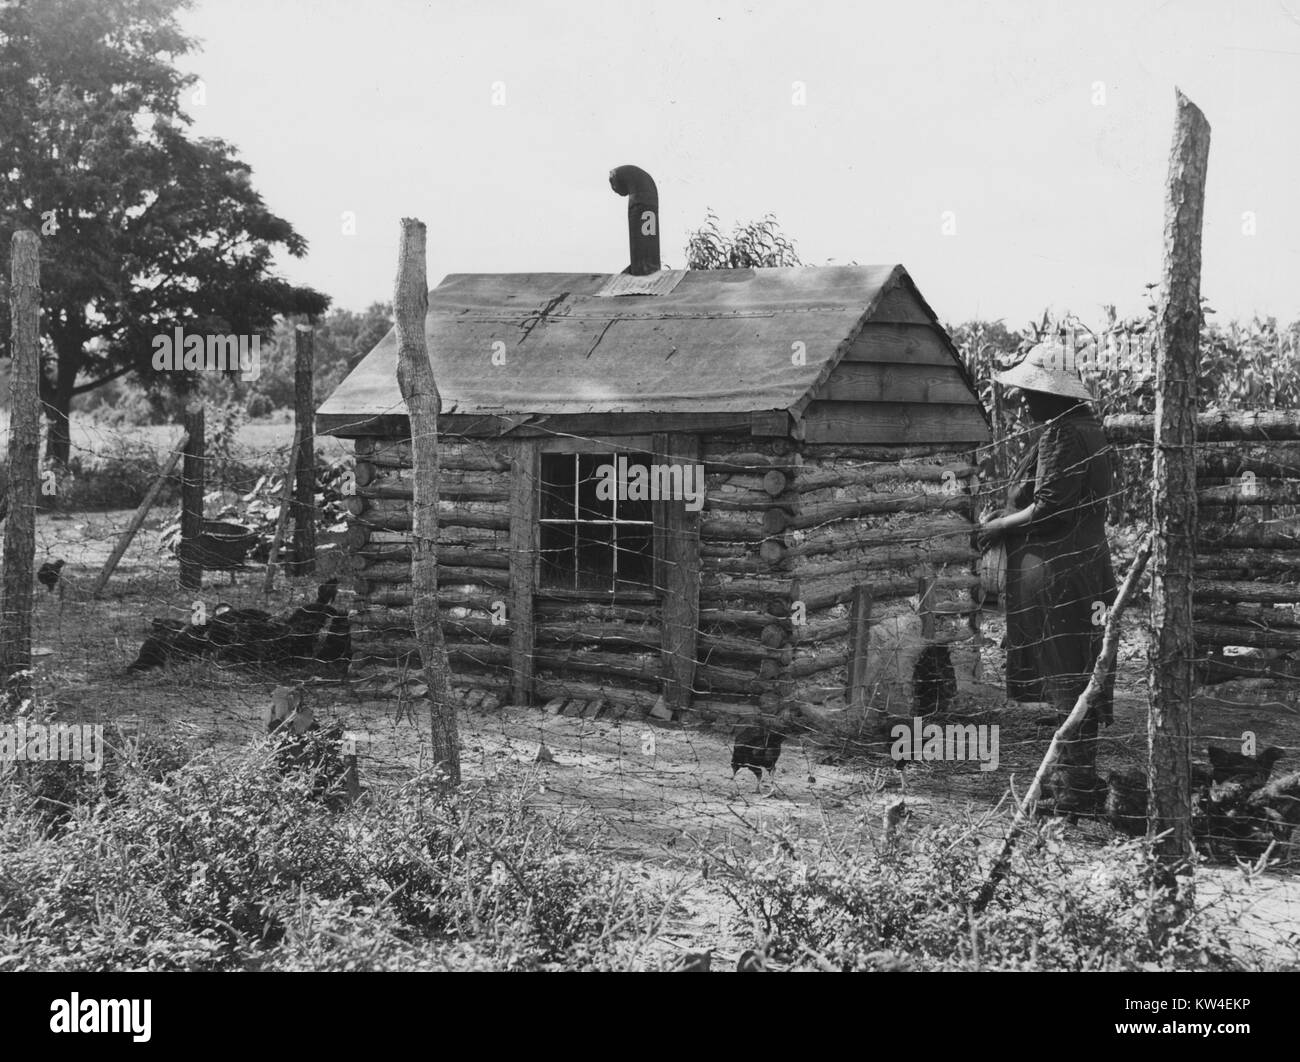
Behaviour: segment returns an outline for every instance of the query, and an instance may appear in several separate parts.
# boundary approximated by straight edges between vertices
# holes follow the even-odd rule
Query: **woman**
[[[1093,398],[1077,374],[1065,367],[1065,351],[1060,343],[1045,343],[1033,348],[1021,363],[996,378],[1005,386],[1020,388],[1031,419],[1043,425],[1037,441],[1019,465],[1007,494],[1008,508],[979,527],[981,550],[1003,539],[1007,550],[1008,694],[1016,700],[1049,700],[1062,722],[1086,687],[1100,651],[1106,611],[1116,598],[1116,585],[1105,530],[1106,505],[1112,489],[1111,453],[1101,425],[1087,404]],[[1073,739],[1062,748],[1056,807],[1059,812],[1092,810],[1106,789],[1096,772],[1098,723],[1112,721],[1113,673],[1100,699],[1089,712]]]

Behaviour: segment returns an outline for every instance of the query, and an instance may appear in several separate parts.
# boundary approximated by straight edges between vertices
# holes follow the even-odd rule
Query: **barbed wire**
[[[705,435],[705,499],[700,540],[701,607],[688,708],[653,714],[678,654],[665,644],[663,586],[676,563],[657,552],[655,587],[638,599],[584,600],[535,594],[535,637],[525,675],[516,670],[508,500],[512,471],[505,440],[446,440],[444,484],[493,486],[444,499],[438,577],[466,785],[522,785],[538,809],[577,816],[614,856],[696,865],[718,844],[754,846],[775,823],[806,838],[883,833],[891,806],[905,800],[911,831],[986,813],[1028,784],[1062,716],[1061,703],[1013,697],[1009,673],[1055,631],[1024,641],[1020,626],[1037,608],[981,588],[972,536],[980,498],[1005,499],[1015,471],[970,467],[955,495],[940,471],[969,461],[956,446],[887,461],[796,443],[783,455],[755,437],[729,444]],[[57,494],[38,520],[37,556],[67,561],[53,589],[38,589],[34,620],[37,705],[60,719],[133,725],[142,733],[178,734],[222,759],[236,759],[265,736],[264,710],[276,687],[294,686],[321,721],[364,736],[356,750],[365,786],[396,786],[430,763],[427,698],[412,623],[384,628],[403,614],[401,562],[384,555],[418,547],[407,515],[367,559],[376,500],[392,515],[411,499],[381,495],[358,469],[376,455],[317,438],[329,461],[354,477],[334,501],[363,498],[347,532],[322,536],[314,575],[281,577],[271,595],[262,593],[262,564],[250,562],[223,586],[212,572],[199,593],[177,587],[177,561],[159,542],[178,505],[179,471],[99,600],[88,589],[130,513],[66,508]],[[1273,779],[1296,769],[1300,732],[1290,649],[1300,648],[1300,597],[1287,560],[1263,547],[1216,547],[1197,560],[1197,584],[1243,583],[1240,600],[1198,601],[1198,671],[1203,681],[1193,711],[1194,778],[1202,854],[1222,866],[1259,858],[1282,870],[1295,862],[1295,837],[1271,819],[1223,834],[1234,805],[1213,818],[1234,766],[1209,763],[1207,747],[1227,755],[1281,748]],[[225,603],[285,620],[331,578],[341,580],[337,606],[353,619],[350,672],[271,659],[242,663],[214,651],[137,674],[127,672],[156,618],[182,624]],[[1117,668],[1114,723],[1099,730],[1095,762],[1111,802],[1070,825],[1082,843],[1098,844],[1145,829],[1131,783],[1146,776],[1149,626],[1140,609],[1126,617]],[[1265,526],[1261,511],[1300,535],[1295,506],[1260,501],[1240,477],[1210,477],[1201,490],[1219,491],[1201,514],[1215,544]],[[277,440],[239,446],[231,457],[246,473],[208,503],[237,502],[249,477],[284,477],[291,424],[281,424]],[[654,439],[598,440],[532,423],[537,438],[612,456],[663,458]],[[754,724],[784,733],[775,773],[733,762],[736,732]],[[853,704],[853,585],[874,587],[862,702]],[[1150,483],[1127,476],[1063,518],[1069,529],[1077,513],[1146,508]],[[145,441],[138,430],[86,426],[72,448],[90,463]],[[833,571],[802,625],[765,609],[770,598],[792,605],[827,567]],[[368,474],[413,492],[407,442]],[[790,483],[758,508],[729,510],[714,504],[734,496],[754,506],[762,499],[751,481],[776,468]],[[1052,602],[1099,632],[1097,598],[1070,589]],[[1107,543],[1116,575],[1133,551],[1138,529],[1110,526]],[[752,530],[763,511],[783,504],[798,525],[773,536]],[[1150,453],[1149,443],[1109,447],[1126,469]],[[179,431],[168,426],[147,443],[164,452]],[[758,551],[774,537],[786,553],[772,564]],[[927,727],[940,727],[939,755],[926,756]],[[900,506],[889,511],[842,515],[867,502]],[[532,704],[517,704],[514,692],[532,676]],[[1011,437],[1028,445],[1043,434],[1037,425]],[[953,759],[953,730],[974,749]],[[1064,552],[1059,563],[1091,559],[1087,548]],[[1002,822],[994,816],[980,828],[992,840]],[[775,626],[782,639],[769,647],[761,635]],[[523,561],[529,571],[541,548],[533,545]],[[1244,671],[1244,682],[1208,683]],[[917,579],[937,586],[927,602]],[[539,469],[523,470],[531,490]],[[841,514],[815,518],[829,504]]]

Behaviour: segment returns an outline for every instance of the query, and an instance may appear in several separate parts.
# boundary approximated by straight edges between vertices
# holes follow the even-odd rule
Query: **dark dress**
[[[1068,713],[1086,686],[1101,648],[1105,612],[1096,604],[1113,605],[1117,590],[1105,529],[1106,504],[1112,489],[1111,451],[1100,423],[1087,408],[1078,408],[1047,422],[1016,472],[1008,496],[1008,506],[1017,511],[1035,503],[1035,519],[1007,535],[1007,695],[1018,701],[1050,701],[1059,714]],[[1111,723],[1114,679],[1113,670],[1091,722]]]

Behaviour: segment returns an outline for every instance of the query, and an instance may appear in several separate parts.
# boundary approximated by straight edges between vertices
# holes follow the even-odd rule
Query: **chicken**
[[[347,614],[331,605],[337,592],[336,579],[319,587],[316,602],[298,608],[280,619],[257,608],[236,608],[222,601],[216,605],[209,622],[185,625],[166,620],[154,620],[155,634],[146,640],[136,661],[127,668],[132,671],[142,671],[166,664],[170,659],[209,656],[223,662],[302,665],[317,663],[341,664],[345,672],[351,661],[350,623]]]
[[[52,593],[59,581],[61,571],[65,564],[64,560],[58,559],[53,562],[45,562],[38,571],[36,580],[46,587],[48,592]]]
[[[146,638],[135,661],[127,667],[127,671],[144,671],[163,666],[173,659],[196,659],[210,651],[209,630],[208,624],[186,624],[170,620],[154,619],[151,626],[156,633]]]
[[[780,732],[765,726],[744,727],[737,733],[731,759],[734,780],[740,768],[747,768],[755,774],[757,782],[756,791],[761,791],[762,776],[764,769],[773,776],[784,736]]]
[[[303,663],[313,660],[334,661],[351,657],[350,627],[346,616],[333,606],[338,588],[338,579],[332,579],[318,587],[316,602],[295,609],[285,620],[280,651],[293,663]]]
[[[1284,750],[1275,746],[1266,748],[1253,757],[1235,751],[1209,746],[1207,750],[1212,770],[1212,780],[1216,785],[1231,782],[1239,784],[1249,793],[1267,783],[1275,763],[1284,755]]]
[[[226,661],[245,663],[274,659],[281,655],[280,643],[284,634],[282,627],[269,613],[259,609],[237,609],[222,601],[214,609],[209,638],[218,658]]]

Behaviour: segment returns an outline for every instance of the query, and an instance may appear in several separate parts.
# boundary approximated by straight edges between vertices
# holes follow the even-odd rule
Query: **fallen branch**
[[[1028,790],[1018,806],[1013,822],[973,908],[975,914],[981,913],[991,900],[998,884],[1005,875],[1013,850],[1040,795],[1047,773],[1056,764],[1061,749],[1082,723],[1088,712],[1099,698],[1115,662],[1118,648],[1119,620],[1137,583],[1145,569],[1153,548],[1152,535],[1148,532],[1144,537],[1105,623],[1102,648],[1087,686],[1066,719],[1056,731]]]

